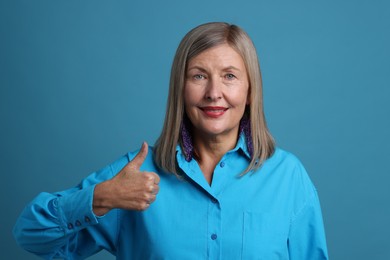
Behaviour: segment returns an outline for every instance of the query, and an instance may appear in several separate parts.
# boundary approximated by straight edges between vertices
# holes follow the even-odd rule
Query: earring
[[[184,116],[182,121],[180,131],[182,147],[185,156],[185,160],[188,162],[192,160],[193,154],[193,146],[191,133],[189,131],[189,127],[190,123],[188,118],[186,117],[188,116]]]
[[[253,156],[253,144],[251,126],[251,121],[248,114],[246,113],[245,113],[242,118],[240,122],[240,133],[244,133],[247,147],[249,153],[252,158]]]

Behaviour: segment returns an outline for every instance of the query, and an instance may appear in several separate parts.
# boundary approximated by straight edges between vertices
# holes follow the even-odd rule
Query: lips
[[[223,114],[229,109],[225,107],[213,106],[208,106],[206,107],[202,107],[200,108],[206,116],[213,118],[217,118],[223,115]]]

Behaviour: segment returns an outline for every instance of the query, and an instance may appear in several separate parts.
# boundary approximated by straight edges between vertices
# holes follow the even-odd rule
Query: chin
[[[233,131],[233,129],[223,128],[207,128],[200,131],[204,133],[204,134],[210,136],[214,136],[225,135]]]

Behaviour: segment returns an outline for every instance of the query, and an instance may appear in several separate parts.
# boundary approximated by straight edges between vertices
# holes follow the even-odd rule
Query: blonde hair
[[[182,40],[179,45],[174,58],[171,70],[169,91],[166,114],[162,132],[156,143],[154,153],[156,164],[163,170],[171,173],[178,174],[176,158],[176,148],[179,143],[183,149],[182,141],[180,137],[180,129],[185,115],[183,92],[187,67],[188,62],[193,58],[202,52],[215,46],[227,43],[241,55],[247,69],[249,85],[249,115],[251,126],[253,149],[252,159],[247,168],[242,174],[259,168],[263,163],[267,159],[272,155],[275,149],[274,141],[268,130],[265,119],[263,108],[262,83],[260,68],[255,47],[247,34],[238,26],[220,22],[202,24],[188,32]]]

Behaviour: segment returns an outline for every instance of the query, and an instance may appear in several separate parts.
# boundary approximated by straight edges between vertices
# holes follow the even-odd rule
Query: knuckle
[[[142,198],[143,201],[148,201],[150,198],[150,196],[148,192],[144,192],[146,193],[143,193]]]
[[[154,181],[154,177],[151,173],[147,172],[146,174],[145,172],[145,176],[148,181]]]
[[[154,173],[155,179],[156,181],[160,181],[160,178],[158,174]]]
[[[137,204],[135,208],[137,211],[142,211],[148,208],[149,206],[149,204],[145,201],[141,201],[138,203]]]
[[[145,204],[143,203],[139,205],[138,204],[137,209],[138,211],[142,211],[146,209]]]
[[[150,186],[151,186],[149,182],[144,182],[143,187],[143,189],[147,192],[149,192]]]
[[[143,178],[145,182],[148,182],[152,180],[152,179],[148,174],[144,172],[142,175],[142,179]]]
[[[145,202],[146,203],[142,203],[141,207],[141,211],[146,210],[149,206],[149,204]]]

